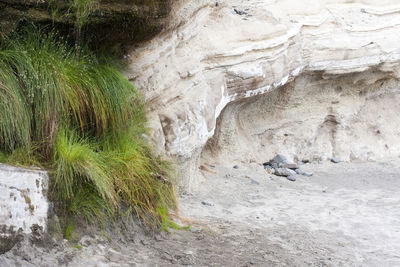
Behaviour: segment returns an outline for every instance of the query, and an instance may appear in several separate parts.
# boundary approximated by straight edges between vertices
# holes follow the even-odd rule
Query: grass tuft
[[[43,166],[48,168],[52,174],[50,196],[67,217],[73,215],[84,217],[90,223],[121,215],[121,204],[130,207],[143,222],[152,227],[161,227],[167,210],[177,208],[171,175],[171,165],[160,157],[155,156],[150,145],[141,136],[146,133],[144,108],[138,93],[128,80],[113,66],[104,63],[88,50],[81,49],[79,58],[75,57],[74,49],[53,33],[45,33],[35,28],[30,27],[0,45],[0,152],[0,161],[12,164]]]

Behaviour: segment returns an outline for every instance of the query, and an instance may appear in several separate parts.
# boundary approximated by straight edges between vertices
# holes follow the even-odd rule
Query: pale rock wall
[[[400,89],[399,82],[384,73],[375,70],[356,74],[322,76],[318,73],[304,74],[292,82],[275,90],[270,93],[235,102],[226,107],[217,122],[218,127],[214,136],[209,141],[203,152],[203,164],[211,163],[216,160],[225,164],[239,164],[253,162],[265,162],[274,157],[277,153],[282,153],[292,161],[318,161],[325,160],[335,157],[345,161],[362,161],[379,160],[389,157],[396,157],[400,155],[400,116]]]
[[[8,248],[12,247],[14,240],[18,234],[28,234],[32,233],[32,229],[44,231],[46,230],[49,205],[47,198],[48,177],[47,173],[43,171],[26,169],[0,164],[0,253],[4,252]]]
[[[152,137],[160,150],[177,158],[182,170],[180,183],[184,189],[190,190],[196,187],[199,181],[198,166],[203,148],[216,131],[217,119],[223,110],[232,103],[245,100],[254,101],[254,96],[267,95],[291,82],[298,76],[318,74],[320,78],[328,76],[339,78],[343,75],[350,75],[371,71],[382,73],[395,84],[399,76],[400,46],[400,5],[395,0],[373,1],[308,0],[304,1],[290,0],[240,1],[242,0],[220,1],[217,7],[214,1],[181,1],[173,8],[170,26],[161,35],[149,42],[131,49],[130,56],[132,62],[126,76],[143,92],[150,108],[149,123],[153,130]],[[234,12],[234,8],[248,14],[240,15]],[[294,84],[295,90],[302,89]],[[291,148],[290,153],[294,153],[295,148]],[[313,98],[312,91],[308,97]]]

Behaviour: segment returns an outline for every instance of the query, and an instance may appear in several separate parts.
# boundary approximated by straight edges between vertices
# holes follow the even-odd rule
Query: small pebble
[[[201,204],[208,206],[214,206],[214,204],[213,203],[205,202],[207,201],[202,201]]]
[[[334,163],[340,163],[340,159],[335,157],[333,157],[332,159],[331,157],[331,162]]]
[[[150,243],[150,242],[144,239],[140,240],[141,244],[145,246],[149,245]]]
[[[286,177],[289,181],[296,181],[296,176],[292,174]]]
[[[259,185],[260,183],[259,182],[252,179],[251,180],[251,184]]]
[[[194,233],[200,232],[200,229],[199,229],[195,227],[191,227],[190,230],[193,234]]]
[[[248,13],[246,12],[241,10],[235,9],[234,8],[234,12],[239,15],[245,15]]]

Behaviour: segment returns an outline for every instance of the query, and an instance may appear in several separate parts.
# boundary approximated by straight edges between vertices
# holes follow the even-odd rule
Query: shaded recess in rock
[[[171,8],[170,0],[153,0],[149,1],[139,0],[99,0],[88,19],[87,23],[83,29],[83,37],[93,45],[97,47],[113,47],[121,44],[128,45],[151,39],[153,37],[163,29],[167,22],[167,18]],[[75,19],[70,7],[69,1],[61,0],[0,0],[0,36],[7,36],[14,30],[19,28],[21,24],[32,23],[42,26],[54,27],[63,34],[73,35]]]

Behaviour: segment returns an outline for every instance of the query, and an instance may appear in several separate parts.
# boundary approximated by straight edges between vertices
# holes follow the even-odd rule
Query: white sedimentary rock
[[[18,168],[0,164],[0,236],[7,235],[9,230],[16,232],[20,230],[24,233],[32,233],[31,227],[34,226],[46,230],[47,217],[49,205],[47,198],[48,174],[43,171]]]
[[[236,103],[236,113],[243,109],[238,107],[258,95],[266,95],[294,81],[298,76],[317,74],[321,85],[328,78],[331,90],[335,88],[335,80],[348,74],[368,73],[368,76],[354,75],[355,80],[347,78],[348,84],[357,84],[358,92],[363,91],[361,87],[376,83],[380,79],[399,78],[400,44],[400,6],[396,0],[360,0],[356,1],[324,0],[239,1],[219,1],[219,7],[213,1],[180,1],[173,10],[170,26],[158,37],[132,51],[132,63],[127,75],[145,96],[150,108],[149,122],[153,130],[153,138],[160,149],[177,158],[184,171],[180,184],[188,189],[195,187],[198,180],[196,175],[200,154],[208,140],[214,135],[221,112],[231,103]],[[316,119],[310,130],[311,137],[300,139],[305,142],[303,156],[310,156],[312,150],[321,157],[337,154],[349,159],[359,157],[360,149],[341,148],[337,150],[322,151],[328,141],[316,138],[321,121]],[[289,149],[290,157],[299,152],[300,147],[279,146],[275,142],[276,148],[258,155],[271,155],[281,148]],[[230,146],[239,135],[233,130],[224,134],[226,139],[231,134],[231,142],[216,139],[215,143]],[[303,90],[297,105],[307,105],[308,99],[313,97],[312,92]],[[292,88],[307,88],[312,76],[306,76],[302,87],[298,85]],[[272,139],[265,138],[259,143],[267,150]],[[396,94],[396,85],[392,83],[388,92]],[[239,156],[240,152],[253,153],[247,149],[237,149],[235,153]],[[245,124],[230,122],[233,129]],[[238,118],[238,116],[221,116],[228,120]],[[245,15],[239,15],[233,9],[244,11]],[[383,156],[390,148],[375,154]],[[338,134],[345,142],[345,131]],[[324,110],[322,118],[331,113]],[[264,118],[263,123],[268,123],[268,118]],[[312,112],[302,114],[308,117]],[[271,115],[268,110],[264,115]]]

